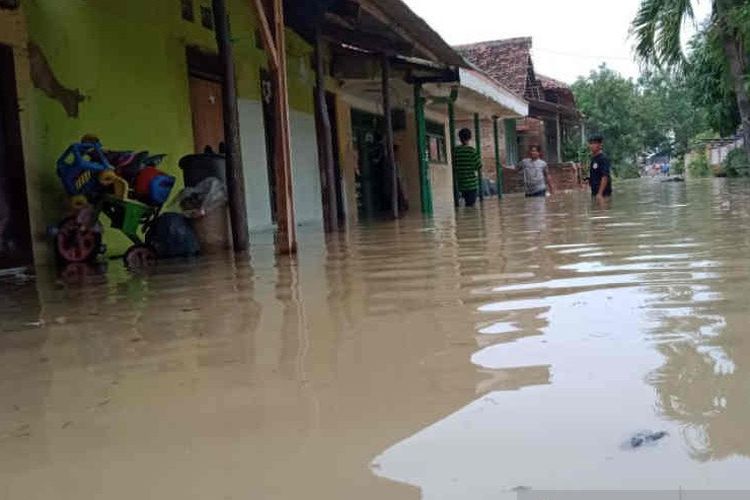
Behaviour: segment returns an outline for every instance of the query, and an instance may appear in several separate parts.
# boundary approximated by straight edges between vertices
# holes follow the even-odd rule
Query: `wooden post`
[[[226,149],[226,174],[229,199],[229,207],[233,241],[233,247],[236,252],[246,251],[249,247],[249,234],[246,205],[244,176],[240,137],[239,118],[237,99],[236,79],[232,44],[229,31],[229,24],[225,0],[213,0],[212,4],[214,16],[216,38],[218,50],[223,72],[223,82],[222,86],[223,96],[224,141]]]
[[[385,159],[387,168],[390,173],[391,191],[391,208],[393,219],[399,218],[399,195],[397,166],[396,166],[391,102],[390,75],[391,71],[390,66],[390,62],[388,54],[382,54],[382,92],[385,134],[384,135]]]
[[[586,130],[586,126],[584,121],[582,121],[581,124],[581,144],[582,148],[586,146],[587,144]]]
[[[557,145],[556,143],[557,151],[557,162],[561,164],[563,160],[562,155],[562,139],[561,118],[559,112],[556,117],[556,131]]]
[[[429,167],[427,155],[426,126],[425,109],[425,99],[422,94],[422,84],[415,84],[414,89],[415,114],[417,129],[417,150],[420,180],[421,198],[421,205],[422,213],[428,215],[432,215],[433,211],[433,207]]]
[[[497,116],[493,116],[494,148],[495,155],[496,169],[497,180],[496,185],[498,193],[498,198],[503,198],[503,169],[500,157],[499,132],[499,119]]]
[[[294,254],[297,249],[292,180],[287,71],[287,64],[283,7],[283,0],[251,0],[259,22],[262,41],[269,60],[274,94],[274,116],[276,135],[274,158],[274,164],[277,170],[276,184],[277,218],[276,249],[279,254]],[[267,9],[265,3],[271,3],[271,8]]]
[[[481,128],[481,122],[479,114],[475,112],[474,116],[475,134],[475,145],[478,153],[481,160],[482,158]],[[483,180],[483,164],[478,173],[479,187],[479,200],[482,201],[484,200]]]
[[[324,45],[319,26],[316,30],[315,58],[317,119],[319,146],[319,154],[321,165],[321,186],[326,194],[327,203],[324,207],[325,227],[327,231],[334,232],[338,230],[338,205],[336,180],[334,164],[334,155],[331,122],[326,97],[324,53]]]

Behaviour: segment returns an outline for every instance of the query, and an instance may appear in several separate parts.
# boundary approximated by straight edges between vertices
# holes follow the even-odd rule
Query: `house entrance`
[[[18,105],[15,68],[12,47],[0,45],[0,269],[5,269],[29,265],[33,263],[28,206]]]

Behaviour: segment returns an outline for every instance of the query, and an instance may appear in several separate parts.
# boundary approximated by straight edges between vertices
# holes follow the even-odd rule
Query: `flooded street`
[[[251,260],[164,264],[149,276],[132,276],[112,261],[108,273],[66,282],[42,274],[37,281],[4,281],[0,317],[0,499],[37,499],[482,499],[513,498],[513,489],[750,489],[750,340],[747,336],[750,296],[750,186],[716,181],[680,184],[645,181],[620,185],[611,209],[594,209],[586,193],[560,195],[547,201],[514,197],[486,202],[483,209],[438,214],[430,223],[418,218],[358,227],[325,243],[321,235],[303,238],[298,260],[275,259],[271,247],[257,245]],[[667,432],[659,442],[630,449],[630,437],[641,431]]]

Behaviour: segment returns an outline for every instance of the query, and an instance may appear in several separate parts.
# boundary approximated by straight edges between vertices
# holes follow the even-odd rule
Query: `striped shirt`
[[[482,166],[481,158],[477,150],[472,147],[463,145],[456,147],[453,157],[454,169],[456,180],[456,184],[459,191],[476,191],[479,187],[479,182],[478,173]]]

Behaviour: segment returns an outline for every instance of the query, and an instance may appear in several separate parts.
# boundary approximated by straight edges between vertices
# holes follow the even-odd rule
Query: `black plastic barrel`
[[[223,155],[211,153],[204,153],[185,156],[180,160],[179,165],[183,172],[184,183],[186,187],[194,187],[202,181],[210,177],[215,177],[219,179],[226,185],[226,161]]]

